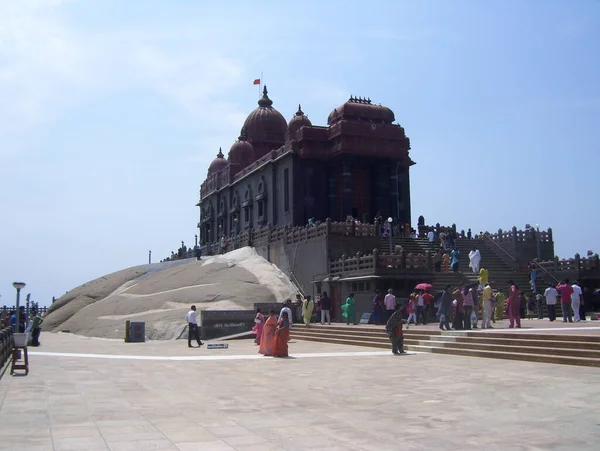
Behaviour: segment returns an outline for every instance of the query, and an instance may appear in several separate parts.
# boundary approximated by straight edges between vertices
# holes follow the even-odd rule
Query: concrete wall
[[[303,243],[284,245],[283,242],[260,246],[256,247],[257,253],[269,261],[274,264],[288,276],[293,273],[298,282],[305,293],[313,295],[313,276],[327,274],[326,237],[324,236]]]

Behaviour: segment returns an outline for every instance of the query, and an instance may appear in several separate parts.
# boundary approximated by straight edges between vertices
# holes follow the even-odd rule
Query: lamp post
[[[392,225],[393,221],[392,217],[388,217],[387,222],[388,220],[389,228],[389,244],[390,256],[393,252],[392,251]]]
[[[197,234],[193,237],[195,237],[195,247],[199,246],[198,245],[198,236]]]
[[[152,252],[153,251],[149,250],[149,256],[148,261],[150,265],[151,263],[151,256]]]
[[[13,282],[13,286],[16,290],[17,291],[16,296],[16,304],[15,319],[16,317],[15,326],[15,330],[13,330],[14,334],[19,332],[19,319],[20,321],[19,314],[19,313],[20,291],[27,285],[23,282]]]
[[[536,224],[536,231],[537,249],[537,257],[538,261],[541,261],[541,244],[540,239],[539,224]]]

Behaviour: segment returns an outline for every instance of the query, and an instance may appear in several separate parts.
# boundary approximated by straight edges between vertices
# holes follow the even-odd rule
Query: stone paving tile
[[[365,348],[295,341],[289,345],[292,353],[342,352],[344,356],[321,358],[178,361],[158,360],[120,360],[32,355],[30,376],[0,379],[0,449],[105,450],[158,449],[226,451],[267,450],[417,450],[439,448],[446,450],[482,449],[491,450],[596,450],[600,433],[600,370],[592,368],[418,353],[399,360],[391,355],[362,356],[349,353],[364,352]],[[43,352],[103,353],[113,355],[187,356],[187,351],[179,342],[159,343],[150,342],[133,348],[117,340],[81,340],[74,336],[45,334]],[[238,341],[228,351],[210,354],[207,350],[194,350],[197,355],[255,355],[256,349],[250,342]],[[14,446],[9,440],[20,440],[18,449]]]

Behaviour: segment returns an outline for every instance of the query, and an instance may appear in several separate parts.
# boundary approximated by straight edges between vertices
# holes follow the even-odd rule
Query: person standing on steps
[[[482,323],[482,329],[492,328],[491,324],[492,314],[492,287],[488,282],[483,290],[482,297],[483,318]]]
[[[480,251],[475,247],[473,247],[469,254],[469,259],[470,261],[469,266],[472,270],[474,274],[478,274],[479,272],[480,263],[481,259]]]
[[[408,322],[402,318],[402,314],[400,309],[397,309],[392,315],[387,322],[385,328],[390,340],[392,344],[392,351],[394,355],[405,354],[403,346],[403,325]]]
[[[571,296],[573,293],[573,289],[570,283],[569,279],[565,279],[561,284],[559,284],[556,288],[561,297],[561,303],[563,318],[563,322],[573,322],[572,318],[571,309]]]
[[[352,320],[353,325],[357,325],[356,321],[355,312],[355,306],[354,293],[350,293],[343,308],[342,316],[346,318],[346,324],[349,325]]]
[[[291,308],[290,308],[292,303],[291,299],[287,299],[284,304],[284,306],[281,310],[279,315],[278,322],[282,320],[283,316],[283,313],[287,313],[287,317],[289,321],[290,325],[289,327],[291,328],[293,323],[293,318]]]
[[[479,272],[478,281],[479,279],[479,287],[482,291],[483,290],[487,284],[489,280],[489,273],[487,269],[483,268],[481,268]]]
[[[443,257],[441,248],[440,250],[439,248],[433,256],[433,260],[435,271],[437,273],[441,272],[442,262]]]
[[[451,267],[453,272],[456,273],[459,271],[460,256],[460,252],[454,247],[450,255],[451,259]]]
[[[331,305],[331,300],[328,296],[327,292],[323,292],[323,294],[320,299],[321,311],[321,322],[322,326],[325,322],[326,319],[329,326],[330,324],[331,326],[331,319],[330,315]]]
[[[474,305],[473,295],[469,288],[465,286],[462,294],[463,296],[463,310],[464,314],[463,325],[463,330],[472,330],[471,319],[471,315],[473,311]]]
[[[185,316],[186,321],[188,324],[189,329],[188,330],[188,347],[193,347],[191,343],[192,339],[196,340],[199,346],[202,346],[203,344],[200,339],[200,335],[199,328],[197,323],[196,306],[192,305],[190,310]]]
[[[506,310],[509,317],[509,328],[514,328],[516,324],[516,328],[521,328],[521,319],[520,315],[521,299],[520,292],[518,288],[512,280],[509,283],[509,295],[508,299],[506,303]]]
[[[463,291],[464,285],[460,284],[453,293],[453,297],[456,302],[455,311],[453,322],[453,330],[463,330],[463,318],[464,308],[463,304],[464,300],[463,295]]]
[[[548,288],[544,291],[544,296],[546,300],[546,304],[547,308],[549,321],[551,322],[555,321],[556,317],[556,305],[559,294],[555,288],[554,284],[550,284]]]
[[[530,270],[530,286],[531,290],[533,293],[537,293],[536,281],[537,277],[537,271],[534,265],[530,264],[529,266]]]
[[[377,325],[381,325],[384,310],[383,297],[381,294],[380,290],[376,290],[372,300],[372,309],[373,313],[372,315],[373,323]]]
[[[393,289],[388,289],[388,291],[384,299],[385,312],[386,314],[385,320],[387,323],[387,320],[391,317],[394,312],[396,308],[396,298],[393,293]]]
[[[446,330],[451,330],[449,322],[450,316],[450,312],[452,305],[453,300],[452,295],[450,292],[450,285],[447,285],[442,292],[440,298],[440,305],[437,314],[440,321],[439,325],[439,329],[444,330],[444,326]]]

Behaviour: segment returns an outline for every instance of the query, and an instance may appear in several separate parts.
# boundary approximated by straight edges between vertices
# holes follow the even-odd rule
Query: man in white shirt
[[[393,289],[388,289],[388,293],[386,295],[384,299],[384,304],[386,312],[386,317],[385,319],[386,321],[390,319],[396,308],[396,298],[393,293]]]
[[[192,305],[190,311],[185,315],[185,319],[188,324],[189,328],[188,333],[188,347],[193,347],[191,343],[193,337],[196,340],[199,346],[202,346],[203,344],[200,339],[199,329],[197,322],[196,306]]]
[[[549,321],[553,322],[556,318],[556,305],[557,299],[559,294],[554,285],[555,284],[550,284],[550,286],[545,290],[544,295],[546,302],[548,313]]]
[[[283,312],[287,312],[289,322],[290,326],[290,330],[292,328],[293,320],[292,312],[290,308],[291,304],[291,299],[287,299],[283,308],[281,309],[278,321],[281,321]]]
[[[429,243],[433,243],[435,238],[435,235],[433,231],[431,230],[430,230],[427,235],[427,236]]]
[[[572,283],[573,292],[571,295],[571,304],[574,315],[575,322],[581,321],[580,310],[580,306],[582,302],[582,290],[579,285],[577,280],[573,285]]]

